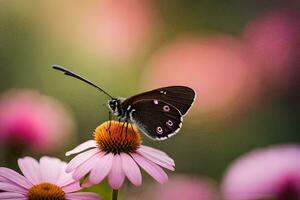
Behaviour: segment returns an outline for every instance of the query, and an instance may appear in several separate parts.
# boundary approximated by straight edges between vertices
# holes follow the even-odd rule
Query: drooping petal
[[[95,154],[100,151],[98,150],[100,149],[94,148],[80,154],[79,154],[72,159],[69,163],[66,169],[67,174],[68,173],[72,171],[80,165],[89,159]]]
[[[97,152],[99,153],[94,154],[90,159],[83,163],[77,168],[76,169],[73,174],[73,178],[76,180],[78,180],[85,176],[87,174],[93,169],[96,164],[97,160],[101,159],[101,157],[105,154],[102,152]]]
[[[101,200],[101,199],[98,195],[94,193],[84,192],[79,192],[75,193],[72,193],[66,194],[66,200],[84,200],[82,199],[87,200]]]
[[[62,164],[61,160],[60,160],[56,158],[52,158],[45,156],[40,159],[40,168],[41,178],[43,182],[47,182],[56,184],[59,178],[61,172]]]
[[[76,182],[74,182],[68,185],[62,187],[62,189],[65,193],[69,193],[73,192],[78,191],[81,189],[80,184],[79,180],[78,182],[77,180]]]
[[[150,175],[157,181],[160,183],[163,183],[167,181],[168,180],[168,176],[167,175],[163,170],[162,168],[145,158],[140,155],[136,153],[132,153],[134,154],[131,154],[136,162]]]
[[[173,159],[168,156],[165,152],[159,150],[148,146],[142,145],[140,146],[140,150],[142,150],[142,151],[150,154],[151,153],[153,155],[160,155],[165,158],[166,161],[168,161],[174,165],[175,165],[175,163]]]
[[[28,191],[24,188],[16,184],[10,183],[0,182],[0,191],[14,192],[22,194],[26,194],[27,192]]]
[[[9,180],[9,181],[17,184],[18,185],[23,187],[27,189],[31,187],[32,187],[32,185],[26,178],[22,176],[18,173],[10,169],[2,167],[0,167],[0,176],[5,178]]]
[[[30,157],[23,157],[25,158],[18,159],[18,164],[20,169],[25,177],[34,185],[35,185],[42,182],[41,176],[39,163],[34,159]]]
[[[114,155],[110,153],[109,153],[105,155],[96,162],[96,167],[94,167],[91,171],[90,175],[89,176],[89,182],[95,184],[97,184],[101,182],[108,174],[112,166],[113,160]]]
[[[134,185],[138,186],[142,184],[142,177],[141,172],[138,166],[135,161],[134,161],[132,157],[125,153],[121,153],[122,163],[123,170],[125,174],[128,178]]]
[[[170,170],[173,171],[175,170],[174,166],[169,162],[165,161],[164,159],[166,156],[163,157],[162,155],[158,155],[154,156],[148,153],[146,153],[142,151],[139,149],[136,151],[142,156],[146,158],[154,163],[155,163],[160,166]]]
[[[79,153],[90,148],[96,147],[96,143],[95,140],[89,140],[79,145],[70,151],[66,152],[66,154],[64,155],[68,156]]]
[[[122,185],[124,181],[125,177],[125,175],[122,166],[122,160],[120,155],[118,154],[116,155],[115,155],[113,159],[113,163],[110,171],[108,176],[108,180],[110,185],[113,189],[119,189]]]
[[[57,186],[58,186],[62,187],[70,184],[76,182],[76,180],[74,180],[72,175],[74,174],[72,173],[66,173],[67,163],[63,162],[62,163],[61,172],[59,177],[57,181]]]
[[[28,198],[26,197],[25,196],[25,195],[13,192],[2,192],[4,193],[0,193],[0,199],[3,200],[21,200],[25,199],[24,200]]]

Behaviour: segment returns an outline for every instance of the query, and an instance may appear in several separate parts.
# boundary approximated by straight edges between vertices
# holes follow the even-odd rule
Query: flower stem
[[[113,190],[112,195],[112,200],[117,200],[118,198],[118,194],[119,190]]]

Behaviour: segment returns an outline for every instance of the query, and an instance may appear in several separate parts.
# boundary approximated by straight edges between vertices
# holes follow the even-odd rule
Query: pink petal
[[[42,182],[47,182],[56,184],[60,176],[61,170],[63,166],[61,160],[60,160],[56,158],[52,158],[45,156],[40,159],[40,166],[41,178]]]
[[[18,185],[12,183],[8,183],[0,182],[0,191],[14,192],[22,194],[27,194],[27,190],[25,188],[21,187]]]
[[[80,183],[81,182],[77,181],[75,182],[74,182],[68,185],[62,187],[62,188],[65,193],[69,193],[73,192],[78,191],[81,189],[80,184]]]
[[[163,183],[167,181],[168,180],[168,176],[167,175],[163,170],[162,168],[145,158],[140,155],[136,153],[132,154],[131,154],[136,162],[150,175],[157,181],[160,183]]]
[[[74,179],[77,180],[81,179],[83,177],[89,173],[94,167],[97,163],[97,160],[101,159],[101,158],[104,154],[103,152],[99,152],[95,154],[93,156],[85,162],[83,163],[74,171],[73,176]]]
[[[0,167],[0,176],[5,178],[14,183],[27,189],[32,187],[32,185],[27,179],[16,172],[10,169],[2,167]]]
[[[41,182],[41,178],[40,169],[39,163],[34,159],[30,157],[25,157],[21,159],[18,159],[18,164],[20,169],[25,177],[34,185],[35,185]]]
[[[73,179],[73,173],[66,173],[66,171],[67,163],[63,162],[62,161],[62,166],[60,175],[58,180],[57,181],[57,185],[61,187],[68,185],[74,182],[75,182],[77,181]]]
[[[134,185],[138,186],[142,184],[142,179],[141,172],[138,166],[135,161],[134,161],[132,157],[125,153],[121,153],[122,163],[123,170],[125,174],[128,178]]]
[[[122,160],[120,155],[118,154],[116,154],[113,159],[113,163],[110,171],[108,176],[108,180],[110,185],[113,189],[119,189],[122,185],[124,181],[125,177],[125,175],[122,168]]]
[[[94,193],[84,192],[78,192],[76,193],[72,193],[66,194],[66,200],[101,200],[101,199],[98,195]]]
[[[93,168],[89,176],[89,182],[95,184],[97,184],[101,182],[108,174],[112,166],[113,160],[113,154],[109,153],[108,153],[98,160],[96,164],[96,167]]]
[[[161,160],[162,160],[170,165],[175,166],[175,163],[173,159],[171,158],[165,153],[164,152],[157,149],[154,149],[154,148],[142,145],[141,145],[139,149],[139,151],[143,151],[142,152],[152,156]]]
[[[69,163],[66,169],[67,174],[68,173],[72,171],[84,162],[89,159],[95,154],[100,151],[98,150],[100,149],[94,148],[80,154],[79,154],[72,159]]]
[[[1,193],[0,194],[0,199],[3,200],[19,200],[28,199],[22,194],[11,192],[3,192]]]
[[[170,170],[173,171],[175,170],[174,166],[169,162],[164,159],[166,156],[159,155],[155,154],[157,155],[150,154],[146,152],[141,150],[142,149],[138,149],[137,152],[144,157],[160,166]]]
[[[79,153],[87,149],[92,148],[97,146],[95,141],[94,140],[90,140],[88,141],[87,141],[79,145],[70,151],[66,152],[66,156],[68,156]]]

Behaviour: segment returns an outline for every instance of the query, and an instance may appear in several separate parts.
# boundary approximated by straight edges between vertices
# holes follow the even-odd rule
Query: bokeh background
[[[91,138],[94,128],[108,118],[107,97],[94,89],[76,80],[67,77],[51,69],[51,64],[59,64],[87,77],[113,95],[127,97],[136,93],[162,86],[184,84],[197,90],[197,99],[190,113],[185,117],[182,130],[174,137],[162,142],[153,142],[144,136],[143,143],[164,150],[176,161],[176,170],[169,175],[179,174],[210,183],[218,192],[224,172],[233,160],[251,150],[276,144],[300,143],[300,97],[299,93],[300,57],[300,1],[255,0],[251,1],[229,0],[225,1],[209,0],[190,1],[178,0],[117,0],[64,1],[0,0],[0,7],[0,143],[0,165],[16,168],[16,158],[27,155],[38,158],[43,155],[55,156],[65,160],[64,153],[76,145]],[[123,199],[137,199],[152,181],[150,177],[141,188],[131,188],[129,184],[123,191]],[[102,196],[106,197],[111,194],[106,184],[92,189],[101,191]]]

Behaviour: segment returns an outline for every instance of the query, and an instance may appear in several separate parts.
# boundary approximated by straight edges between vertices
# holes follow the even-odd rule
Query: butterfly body
[[[133,123],[146,135],[152,139],[157,140],[164,140],[176,134],[181,129],[183,118],[189,110],[194,102],[196,94],[194,90],[186,86],[172,86],[164,87],[145,92],[126,98],[118,98],[114,97],[98,86],[79,75],[69,70],[55,64],[52,68],[64,72],[64,74],[80,80],[96,88],[100,91],[107,95],[110,99],[108,102],[108,106],[116,117],[121,121]]]

